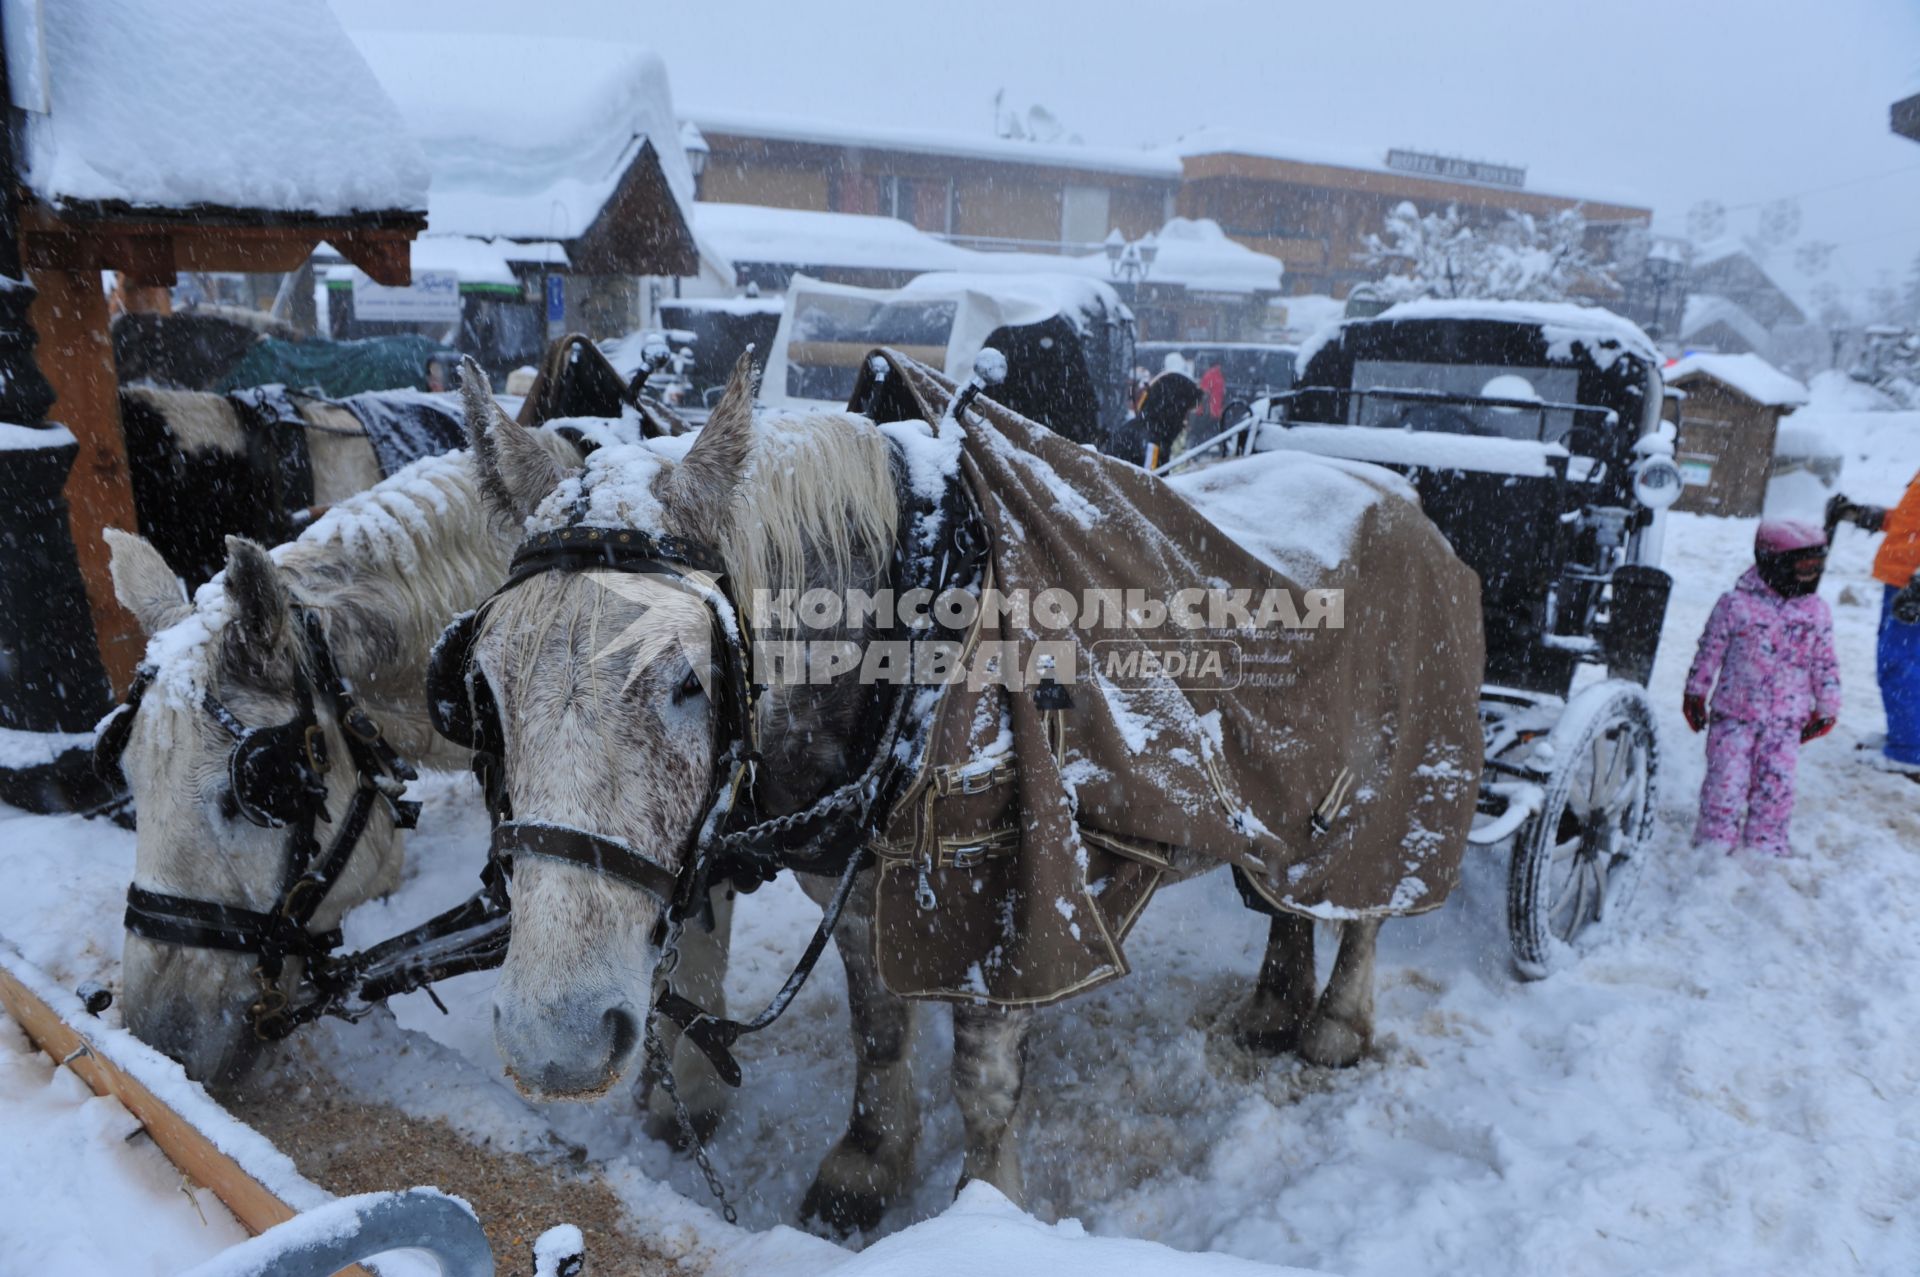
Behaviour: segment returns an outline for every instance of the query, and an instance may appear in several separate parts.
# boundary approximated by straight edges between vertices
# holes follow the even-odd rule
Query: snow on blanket
[[[1879,592],[1868,577],[1874,538],[1842,528],[1822,593],[1834,609],[1844,688],[1839,731],[1803,750],[1793,861],[1756,863],[1688,848],[1703,748],[1679,720],[1680,681],[1712,602],[1749,559],[1754,522],[1672,515],[1666,563],[1678,579],[1651,690],[1663,746],[1657,828],[1638,898],[1570,969],[1536,985],[1514,982],[1504,954],[1505,854],[1478,852],[1446,908],[1382,931],[1376,1057],[1343,1073],[1247,1056],[1215,1034],[1256,972],[1267,929],[1218,874],[1163,891],[1129,939],[1133,976],[1036,1018],[1021,1129],[1030,1211],[1040,1220],[1077,1219],[1091,1239],[1129,1238],[1358,1276],[1909,1273],[1920,1250],[1920,1039],[1920,817],[1910,783],[1861,765],[1854,743],[1882,729],[1871,664]],[[913,1185],[859,1258],[788,1228],[818,1160],[843,1133],[852,1091],[842,970],[831,952],[783,1020],[739,1045],[747,1078],[710,1149],[752,1233],[719,1222],[695,1167],[654,1140],[624,1095],[593,1106],[532,1105],[504,1078],[491,1041],[489,973],[441,985],[449,1017],[416,993],[365,1025],[317,1025],[283,1049],[352,1089],[510,1147],[602,1164],[640,1226],[678,1238],[726,1277],[809,1277],[904,1252],[936,1272],[921,1243],[975,1202],[953,1203],[963,1132],[945,1082],[952,1042],[945,1015],[926,1014],[914,1049],[924,1135]],[[71,983],[114,972],[133,835],[99,823],[0,811],[0,931]],[[76,1251],[69,1272],[172,1273],[206,1251],[159,1254],[195,1216],[184,1198],[99,1174],[93,1144],[66,1135],[0,1194],[0,1230],[9,1240],[63,1230],[113,1254],[98,1266]],[[433,776],[402,888],[347,918],[348,942],[359,946],[421,920],[470,892],[487,832],[476,789],[465,777]],[[820,912],[788,879],[739,900],[728,1005],[756,1009],[783,981]],[[1827,410],[1819,422],[1848,452],[1850,494],[1883,503],[1920,467],[1917,415]],[[70,1191],[82,1174],[97,1197],[111,1181],[123,1226],[107,1237]],[[981,1229],[1017,1237],[1040,1226],[986,1216]],[[1072,1272],[1060,1251],[1043,1251],[1048,1274]]]

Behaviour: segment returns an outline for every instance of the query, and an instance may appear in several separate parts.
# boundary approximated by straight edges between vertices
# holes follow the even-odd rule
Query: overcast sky
[[[1130,0],[980,0],[964,4],[846,0],[723,0],[655,5],[617,0],[331,0],[346,24],[574,35],[649,45],[666,59],[678,110],[988,132],[999,88],[1010,105],[1044,104],[1090,144],[1153,145],[1209,123],[1270,137],[1430,150],[1529,166],[1529,185],[1559,193],[1620,198],[1654,207],[1660,229],[1684,230],[1689,208],[1709,198],[1729,205],[1733,231],[1752,230],[1759,203],[1798,194],[1804,238],[1840,245],[1830,277],[1851,291],[1870,286],[1883,268],[1903,278],[1920,249],[1920,145],[1889,133],[1888,104],[1920,89],[1920,0],[1603,0],[1375,0],[1367,5],[1283,0],[1181,0],[1161,6]]]

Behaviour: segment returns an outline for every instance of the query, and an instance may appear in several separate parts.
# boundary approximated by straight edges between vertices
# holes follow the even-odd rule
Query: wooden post
[[[106,670],[116,693],[124,692],[144,652],[145,639],[134,619],[115,600],[109,573],[110,555],[102,534],[106,527],[138,530],[118,401],[118,385],[111,344],[107,305],[98,272],[36,268],[30,273],[37,292],[30,315],[40,338],[35,357],[57,397],[51,418],[67,427],[79,442],[80,452],[65,488],[73,539]]]

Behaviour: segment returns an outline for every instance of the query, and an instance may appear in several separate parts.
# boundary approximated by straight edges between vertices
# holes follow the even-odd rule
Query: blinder
[[[330,764],[324,735],[314,718],[309,697],[302,716],[279,726],[243,729],[229,753],[228,770],[232,794],[240,814],[256,826],[278,828],[311,818],[331,823],[325,812],[326,786],[323,778]]]

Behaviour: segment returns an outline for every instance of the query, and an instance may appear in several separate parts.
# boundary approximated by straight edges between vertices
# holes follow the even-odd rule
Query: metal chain
[[[653,1020],[650,1016],[645,1032],[645,1051],[652,1066],[656,1071],[656,1083],[663,1087],[673,1106],[676,1122],[682,1136],[706,1182],[709,1191],[719,1204],[722,1216],[730,1224],[738,1224],[737,1211],[728,1196],[726,1188],[694,1128],[690,1113],[678,1092],[670,1061],[654,1027]]]

